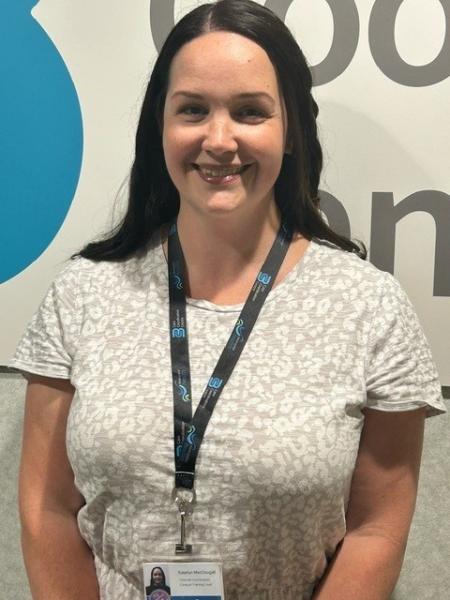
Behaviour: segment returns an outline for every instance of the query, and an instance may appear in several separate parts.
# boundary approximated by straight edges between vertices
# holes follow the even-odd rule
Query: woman
[[[161,567],[154,567],[151,572],[150,585],[146,587],[146,596],[152,600],[156,595],[152,596],[153,592],[166,592],[170,597],[170,587],[166,585],[166,581],[164,572]]]
[[[171,498],[176,471],[177,485],[185,490],[195,483],[197,502],[186,528],[193,555],[222,560],[227,600],[266,599],[387,600],[399,574],[415,502],[425,416],[445,412],[435,368],[412,306],[394,278],[360,259],[358,246],[330,230],[318,210],[318,189],[322,160],[316,127],[317,107],[311,95],[311,77],[301,51],[284,24],[267,9],[247,0],[226,0],[198,7],[178,23],[166,41],[151,76],[138,127],[127,214],[109,239],[88,245],[55,281],[16,353],[13,366],[29,373],[20,490],[24,553],[34,599],[138,599],[142,588],[141,563],[155,561],[148,548],[158,548],[158,559],[173,558],[181,521]],[[196,407],[204,389],[202,407],[223,390],[204,433],[190,421],[191,399]],[[227,349],[244,351],[225,377],[214,368],[226,344]],[[249,302],[260,303],[255,327],[239,314],[252,289]],[[182,342],[184,364],[176,366]]]

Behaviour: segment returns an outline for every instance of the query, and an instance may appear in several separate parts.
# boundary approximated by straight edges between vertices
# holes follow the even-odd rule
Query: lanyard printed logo
[[[262,272],[260,272],[257,279],[259,282],[265,285],[267,285],[269,284],[271,280],[271,276],[269,274]]]

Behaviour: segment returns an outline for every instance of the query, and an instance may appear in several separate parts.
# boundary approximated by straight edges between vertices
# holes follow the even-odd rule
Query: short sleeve
[[[427,406],[427,417],[447,412],[442,397],[441,388],[436,367],[433,361],[430,349],[416,313],[408,297],[397,280],[388,273],[383,273],[385,280],[378,308],[373,317],[367,351],[366,374],[366,388],[367,394],[365,406],[385,411],[404,411]]]
[[[72,362],[75,353],[81,325],[81,317],[78,296],[78,259],[75,259],[63,269],[51,285],[43,300],[28,326],[16,350],[12,360],[10,366],[21,371],[51,377],[70,379]]]

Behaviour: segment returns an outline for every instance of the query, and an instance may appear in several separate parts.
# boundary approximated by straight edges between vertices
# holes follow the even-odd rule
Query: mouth
[[[215,167],[203,166],[193,163],[194,168],[200,171],[205,175],[211,177],[224,177],[230,175],[240,174],[247,170],[250,164],[246,165],[233,165],[226,167]]]
[[[231,165],[227,167],[220,167],[202,166],[194,163],[193,166],[203,180],[209,183],[218,184],[228,184],[237,181],[242,174],[251,166],[251,164],[243,165]]]

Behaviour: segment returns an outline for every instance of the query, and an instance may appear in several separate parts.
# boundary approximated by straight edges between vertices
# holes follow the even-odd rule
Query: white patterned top
[[[307,600],[345,532],[345,512],[366,406],[386,411],[401,411],[426,406],[428,417],[445,411],[435,367],[412,305],[396,280],[367,262],[323,242],[312,241],[302,260],[271,293],[213,414],[199,456],[196,481],[197,503],[189,534],[196,556],[223,560],[227,600]],[[81,258],[72,261],[55,280],[23,338],[10,365],[24,371],[71,380],[76,389],[67,425],[67,446],[77,485],[87,502],[77,515],[81,533],[94,552],[102,600],[138,600],[144,596],[140,564],[172,557],[179,534],[179,518],[170,496],[174,483],[173,434],[173,406],[168,324],[168,289],[167,266],[159,238],[143,256],[120,263],[94,262]],[[189,299],[187,310],[194,409],[243,306],[218,306],[208,301]]]

